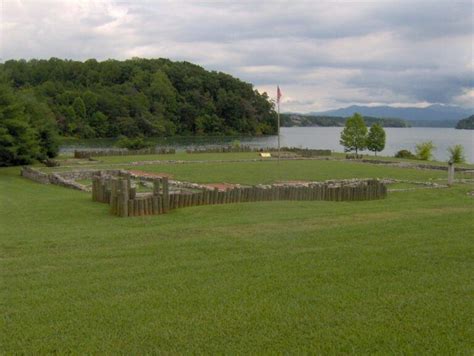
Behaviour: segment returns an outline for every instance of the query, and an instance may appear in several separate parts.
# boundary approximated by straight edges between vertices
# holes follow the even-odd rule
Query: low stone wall
[[[127,171],[121,170],[82,170],[62,172],[45,173],[31,167],[26,166],[21,169],[20,175],[21,176],[42,184],[51,184],[82,191],[90,191],[91,189],[75,181],[79,179],[91,179],[95,176],[123,176],[128,174]]]
[[[331,150],[327,149],[307,149],[291,147],[285,147],[281,148],[281,151],[290,152],[297,154],[303,157],[312,157],[327,156],[331,156],[332,152]]]
[[[21,170],[20,174],[21,176],[42,184],[48,184],[50,183],[49,179],[49,175],[33,168],[32,167],[24,166]]]
[[[85,186],[72,180],[70,180],[66,179],[59,174],[58,173],[54,173],[49,175],[49,180],[50,184],[52,184],[72,189],[84,191],[89,191],[89,189]]]
[[[359,162],[366,163],[374,164],[391,165],[398,167],[405,168],[425,169],[434,170],[438,170],[447,171],[449,166],[431,164],[414,162],[402,162],[385,160],[373,159],[358,159]],[[472,171],[472,168],[460,167],[454,167],[455,171],[460,172],[468,172]]]
[[[74,150],[74,158],[84,159],[88,159],[92,157],[107,156],[119,156],[136,155],[159,154],[175,154],[175,148],[149,148],[145,149],[136,150],[120,149],[108,149],[86,150]]]
[[[187,148],[186,151],[188,153],[221,153],[244,152],[276,152],[279,150],[275,147],[257,148],[246,146],[221,146],[217,147],[209,147]],[[280,153],[289,152],[305,157],[330,156],[332,152],[331,150],[323,149],[305,149],[294,147],[281,147]]]

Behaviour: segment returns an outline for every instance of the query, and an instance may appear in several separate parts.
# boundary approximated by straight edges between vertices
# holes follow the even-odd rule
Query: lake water
[[[448,159],[447,147],[459,144],[463,145],[467,162],[474,163],[474,130],[457,130],[453,128],[425,128],[415,127],[413,128],[385,128],[387,137],[385,149],[379,154],[387,156],[392,156],[401,149],[407,149],[413,152],[417,143],[430,140],[435,144],[436,148],[434,155],[437,160],[444,161]],[[339,144],[339,140],[342,127],[293,127],[281,129],[281,146],[321,149],[330,149],[337,152],[343,152],[343,147]],[[178,149],[191,146],[206,146],[227,145],[238,138],[241,144],[256,147],[277,147],[277,136],[253,137],[201,137],[179,137],[148,139],[160,146],[172,146]],[[112,139],[96,139],[94,140],[81,140],[63,144],[60,152],[67,152],[77,148],[87,148],[110,147],[116,142]],[[363,152],[368,154],[372,152]]]
[[[458,144],[461,144],[464,148],[466,159],[469,163],[474,163],[474,130],[457,130],[453,128],[427,128],[415,127],[413,128],[385,128],[386,134],[386,147],[379,155],[392,156],[400,150],[407,149],[414,152],[416,144],[425,141],[431,140],[437,148],[434,152],[434,157],[438,160],[444,161],[448,159],[449,155],[447,151],[448,147]],[[299,127],[281,128],[281,146],[295,146],[299,147],[329,149],[336,151],[343,151],[343,147],[339,143],[339,138],[343,127],[311,127],[307,128]]]

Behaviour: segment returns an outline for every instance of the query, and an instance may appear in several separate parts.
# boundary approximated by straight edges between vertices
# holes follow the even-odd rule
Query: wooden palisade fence
[[[195,206],[249,202],[286,200],[301,201],[356,201],[382,199],[386,197],[387,191],[386,185],[377,180],[370,180],[348,185],[314,184],[304,185],[275,185],[243,187],[238,187],[222,191],[217,189],[203,189],[197,192],[182,192],[170,194],[168,181],[166,177],[153,180],[154,188],[152,193],[136,194],[135,188],[131,187],[130,177],[103,177],[97,176],[93,178],[92,200],[109,204],[111,214],[123,217],[132,216],[155,215],[166,213],[173,209]]]

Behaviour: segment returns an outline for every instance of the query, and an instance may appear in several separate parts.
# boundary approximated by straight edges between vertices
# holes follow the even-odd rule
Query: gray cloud
[[[294,111],[315,111],[354,103],[406,105],[426,105],[430,103],[456,104],[474,107],[472,5],[471,1],[428,0],[408,1],[395,1],[383,0],[367,2],[357,1],[220,1],[198,2],[190,1],[36,0],[4,0],[0,21],[0,60],[15,58],[45,58],[54,57],[78,59],[96,58],[165,57],[175,60],[186,60],[203,65],[207,69],[224,71],[255,84],[258,89],[268,91],[273,95],[277,84],[281,85],[284,93],[283,109]]]

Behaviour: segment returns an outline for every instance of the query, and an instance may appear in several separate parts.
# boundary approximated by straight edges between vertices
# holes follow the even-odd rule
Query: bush
[[[139,137],[135,138],[121,137],[118,141],[116,145],[121,148],[125,148],[131,150],[138,150],[148,148],[152,146],[152,144],[146,142],[143,138]]]
[[[461,145],[456,145],[448,148],[448,152],[450,153],[450,161],[453,163],[461,163],[465,162],[464,149],[465,148]]]
[[[416,145],[416,155],[418,159],[423,160],[430,160],[433,156],[432,151],[436,148],[432,141],[427,141]]]
[[[56,167],[60,166],[60,162],[56,160],[48,158],[48,159],[43,160],[42,163],[47,167]]]
[[[397,152],[394,157],[397,158],[411,159],[415,159],[416,157],[413,153],[408,150],[401,150]]]
[[[236,140],[232,141],[232,145],[231,143],[232,148],[237,149],[239,149],[241,146],[241,142],[239,140]]]
[[[355,154],[346,154],[346,159],[362,159],[363,157],[363,155]]]

